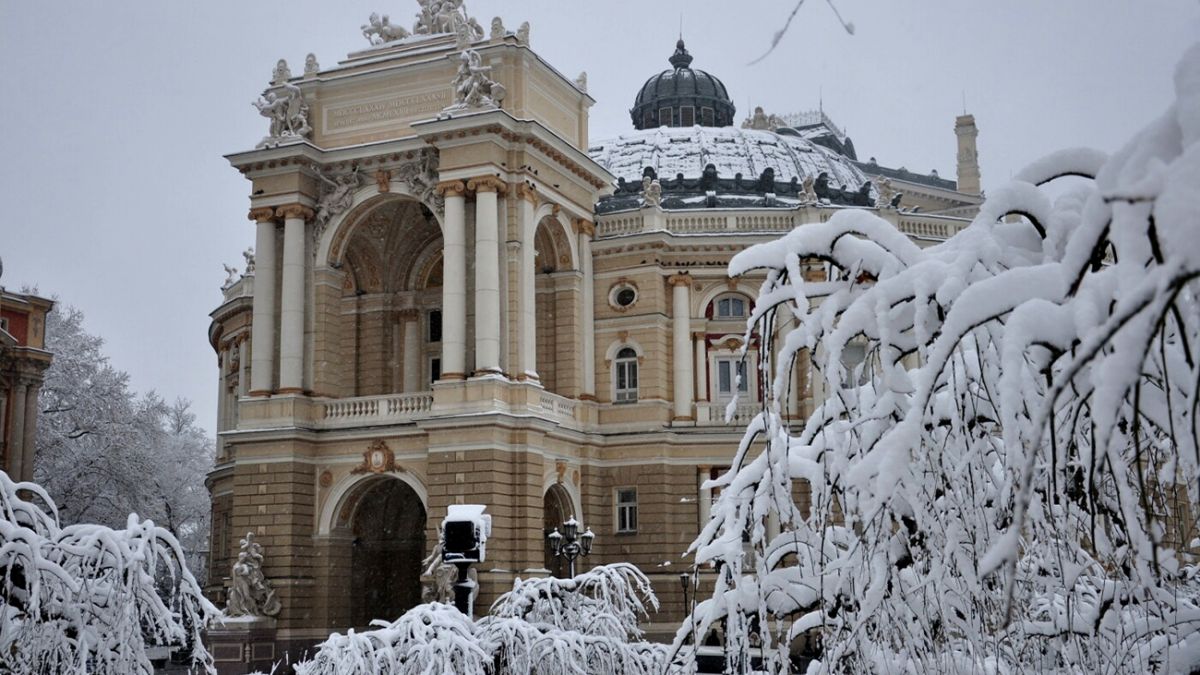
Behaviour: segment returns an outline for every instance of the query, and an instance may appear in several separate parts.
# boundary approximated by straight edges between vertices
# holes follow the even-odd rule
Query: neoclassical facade
[[[756,353],[774,346],[742,342],[760,279],[728,279],[724,269],[735,252],[852,205],[874,209],[919,240],[936,241],[959,229],[980,197],[926,179],[859,162],[823,114],[815,126],[766,117],[729,127],[734,105],[717,78],[690,69],[691,57],[681,41],[667,71],[639,90],[634,132],[610,141],[589,141],[587,77],[567,78],[531,49],[528,25],[511,32],[496,18],[487,32],[452,3],[424,2],[413,33],[375,17],[363,28],[372,45],[325,69],[311,55],[301,76],[281,62],[259,105],[271,130],[256,149],[227,156],[248,181],[255,251],[245,275],[229,278],[209,331],[220,369],[218,458],[209,481],[214,502],[210,593],[219,599],[241,536],[252,530],[264,547],[264,571],[280,597],[277,644],[301,646],[375,618],[393,618],[422,599],[422,561],[431,551],[448,504],[484,503],[494,519],[487,560],[479,570],[483,608],[518,577],[562,572],[544,543],[547,530],[573,514],[597,534],[587,565],[630,560],[650,575],[663,606],[654,621],[664,632],[684,615],[679,575],[689,567],[683,553],[708,515],[712,495],[700,485],[725,467],[762,395],[752,365]],[[800,418],[818,393],[799,375],[790,415]]]
[[[38,405],[39,395],[45,372],[53,357],[45,348],[46,315],[53,307],[53,301],[30,294],[12,292],[0,287],[0,467],[13,481],[32,481],[34,476]]]

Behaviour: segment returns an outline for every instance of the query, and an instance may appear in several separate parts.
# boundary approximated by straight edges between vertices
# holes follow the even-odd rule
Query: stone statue
[[[372,45],[380,45],[409,37],[410,33],[403,27],[391,23],[388,15],[381,16],[373,12],[368,19],[368,24],[361,26],[363,34]]]
[[[815,203],[817,200],[817,195],[814,188],[814,178],[810,175],[805,177],[802,183],[802,198],[805,203]]]
[[[877,177],[874,183],[877,194],[875,202],[876,207],[882,209],[894,208],[893,200],[897,193],[889,178],[885,177]]]
[[[350,173],[330,177],[321,172],[317,172],[317,176],[323,183],[321,194],[316,207],[315,225],[317,230],[322,230],[332,218],[348,210],[353,203],[354,193],[361,185],[361,176],[356,165]],[[315,237],[320,238],[319,231]]]
[[[306,78],[315,77],[318,73],[320,69],[319,64],[314,53],[310,53],[306,56],[304,74]]]
[[[452,604],[455,600],[454,587],[459,581],[458,567],[443,562],[442,551],[442,543],[438,542],[431,555],[422,561],[425,570],[424,575],[429,576],[433,586],[423,589],[423,600],[427,602],[437,602]],[[470,601],[473,606],[479,591],[478,576],[475,567],[470,567],[467,573],[467,579],[473,584],[470,596]]]
[[[245,250],[242,254],[246,263],[246,269],[243,275],[250,275],[254,273],[255,269],[255,254],[254,249],[251,247]]]
[[[575,83],[578,88],[586,94],[588,90],[588,84],[587,73],[588,72],[584,71],[579,74],[575,80]]]
[[[448,113],[458,111],[499,108],[507,92],[502,85],[490,79],[491,67],[482,65],[481,57],[477,51],[471,49],[461,52],[459,69],[453,82],[455,102],[442,111]]]
[[[646,207],[655,207],[660,206],[662,197],[662,187],[660,181],[653,179],[649,176],[644,176],[643,181],[643,196]]]
[[[501,18],[497,16],[492,19],[490,38],[493,40],[497,40],[501,39],[507,34]]]
[[[762,106],[756,107],[752,116],[743,121],[742,128],[774,131],[781,127],[785,126],[784,121],[776,115],[766,115]]]
[[[240,542],[241,549],[232,570],[232,586],[229,592],[225,615],[230,617],[247,616],[272,617],[278,615],[281,607],[273,589],[261,570],[263,560],[262,547],[255,541],[253,532],[248,532]]]
[[[221,287],[222,291],[228,290],[231,287],[238,281],[238,272],[236,268],[226,264],[222,264],[227,275],[227,277]]]
[[[407,185],[409,192],[415,196],[432,211],[440,214],[444,212],[444,198],[437,194],[439,155],[434,150],[426,149],[418,160],[404,164],[397,170],[397,180]]]
[[[466,27],[467,34],[472,42],[482,40],[485,34],[481,25],[474,19],[468,16],[463,5],[463,0],[418,0],[421,10],[416,16],[413,33],[422,35],[445,34],[458,34],[460,24]]]
[[[272,77],[272,86],[279,86],[291,79],[291,74],[290,69],[285,59],[280,59],[275,66]]]
[[[520,25],[516,34],[519,42],[528,46],[529,45],[530,31],[530,23],[526,21]]]
[[[279,146],[284,143],[301,139],[312,132],[307,120],[308,114],[308,106],[299,87],[289,83],[285,83],[276,89],[282,89],[282,96],[271,90],[266,91],[259,99],[253,103],[262,115],[270,119],[269,135],[258,144],[258,148]]]

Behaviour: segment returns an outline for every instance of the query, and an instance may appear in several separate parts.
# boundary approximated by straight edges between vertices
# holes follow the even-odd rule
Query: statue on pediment
[[[480,54],[473,49],[461,52],[459,68],[453,83],[455,103],[447,107],[443,112],[499,108],[506,94],[505,88],[490,78],[491,66],[483,66]]]
[[[368,19],[368,23],[362,26],[362,33],[372,45],[379,45],[409,37],[410,33],[404,27],[391,23],[388,15],[381,16],[377,13],[372,13]]]
[[[241,550],[233,567],[231,577],[232,585],[229,591],[225,615],[230,617],[247,616],[272,617],[279,614],[281,607],[279,599],[261,569],[264,558],[261,545],[254,541],[254,532],[248,532],[245,538],[240,541]]]
[[[413,33],[429,35],[438,34],[458,34],[460,25],[464,26],[472,42],[484,38],[485,33],[481,25],[473,18],[468,16],[465,9],[463,0],[418,0],[421,10],[416,16]]]
[[[279,59],[272,73],[272,85],[277,86],[284,84],[292,78],[290,69],[285,59]]]
[[[280,86],[266,91],[253,105],[259,110],[260,114],[270,120],[269,134],[256,146],[260,148],[271,147],[306,137],[311,131],[308,121],[309,108],[299,87],[286,82]]]

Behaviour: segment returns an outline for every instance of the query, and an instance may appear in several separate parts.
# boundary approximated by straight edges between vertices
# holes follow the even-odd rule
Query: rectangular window
[[[428,342],[435,343],[441,342],[442,338],[442,314],[441,310],[431,310],[428,314]]]
[[[746,316],[746,309],[745,302],[742,298],[732,297],[727,297],[719,300],[717,304],[717,318],[742,318]]]
[[[441,360],[439,357],[435,357],[430,360],[430,382],[432,383],[438,381],[441,377]]]
[[[715,126],[715,118],[714,109],[707,107],[703,107],[701,110],[701,124],[704,126]]]
[[[615,402],[636,402],[638,398],[638,366],[636,358],[620,359],[615,363]]]
[[[637,531],[638,508],[637,503],[637,488],[620,488],[616,490],[617,524],[617,533],[631,533]]]
[[[647,109],[644,113],[643,128],[649,129],[654,127],[653,110]]]
[[[682,106],[680,109],[680,127],[692,127],[695,123],[695,118],[694,107],[690,106]]]
[[[659,126],[674,126],[673,121],[672,108],[666,107],[659,109]]]
[[[745,373],[745,364],[741,359],[733,358],[719,358],[716,363],[717,367],[717,381],[719,397],[728,398],[732,396],[733,392],[734,382],[737,377],[741,378],[737,385],[737,391],[744,393],[748,391],[748,379]]]

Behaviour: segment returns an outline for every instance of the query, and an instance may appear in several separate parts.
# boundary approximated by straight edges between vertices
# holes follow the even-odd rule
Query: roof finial
[[[963,89],[962,92],[962,99],[963,115],[967,115],[967,110],[965,93],[965,89]]]
[[[819,86],[819,112],[823,113],[823,86]]]
[[[682,37],[677,41],[675,53],[670,57],[669,61],[675,69],[688,68],[693,58],[687,51]]]

